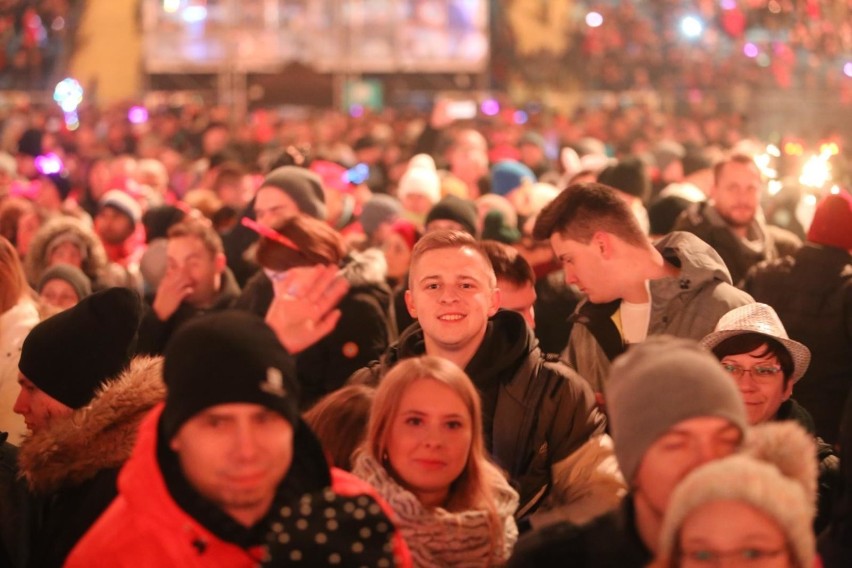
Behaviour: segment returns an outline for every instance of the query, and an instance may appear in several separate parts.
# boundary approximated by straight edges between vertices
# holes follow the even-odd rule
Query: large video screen
[[[484,69],[488,59],[488,0],[239,0],[149,0],[144,13],[144,65],[149,72],[172,72],[188,69],[211,71],[225,66],[244,71],[265,71],[292,62],[300,62],[319,71],[349,73],[414,72],[477,72]]]

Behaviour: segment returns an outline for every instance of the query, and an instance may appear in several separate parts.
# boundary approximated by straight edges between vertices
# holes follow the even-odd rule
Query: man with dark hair
[[[497,279],[497,286],[500,291],[500,308],[516,312],[522,315],[531,329],[535,329],[535,313],[534,306],[537,297],[535,287],[535,275],[530,265],[518,252],[515,248],[497,241],[486,240],[480,243],[481,248],[489,257]]]
[[[611,361],[631,344],[640,343],[651,335],[666,334],[698,340],[713,330],[720,317],[735,307],[752,301],[751,297],[732,286],[729,274],[716,251],[689,233],[673,233],[653,244],[643,232],[631,210],[612,188],[598,183],[575,184],[564,191],[539,214],[534,229],[534,237],[539,240],[549,239],[556,255],[562,263],[567,283],[577,286],[587,297],[576,309],[565,358],[600,394]]]
[[[794,234],[784,229],[765,223],[760,206],[763,189],[763,176],[751,156],[736,154],[714,165],[714,183],[710,191],[709,201],[697,203],[681,215],[675,225],[674,229],[693,233],[716,249],[730,271],[733,283],[738,284],[752,266],[763,260],[771,260],[791,254],[802,245],[801,240]]]
[[[138,350],[142,353],[161,354],[172,333],[187,321],[203,313],[229,308],[239,296],[240,290],[231,272],[227,267],[221,239],[212,227],[200,220],[187,220],[174,225],[168,230],[167,253],[167,269],[159,284],[152,304],[144,316],[140,326]]]
[[[588,483],[587,473],[597,474],[596,464],[586,468],[577,466],[575,453],[591,439],[604,433],[605,417],[595,406],[594,395],[585,382],[570,368],[541,352],[531,330],[518,313],[499,309],[500,295],[495,274],[488,256],[477,241],[466,232],[441,230],[429,233],[419,240],[412,252],[409,290],[404,294],[408,311],[417,321],[406,329],[378,362],[354,374],[350,382],[376,383],[399,360],[425,354],[442,357],[455,363],[471,377],[482,397],[485,444],[496,463],[506,471],[519,490],[521,502],[516,518],[526,519],[539,507],[543,510],[554,504],[566,505],[567,515],[590,516],[615,504]],[[595,461],[601,456],[593,453],[585,458]]]

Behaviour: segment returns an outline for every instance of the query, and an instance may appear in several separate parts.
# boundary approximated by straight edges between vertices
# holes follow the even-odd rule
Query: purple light
[[[737,7],[736,0],[722,0],[720,4],[722,9],[725,10],[732,10],[736,8]]]
[[[62,172],[63,165],[59,156],[54,153],[49,153],[47,154],[37,156],[34,161],[35,166],[38,171],[45,175],[56,174]]]
[[[843,70],[844,70],[844,74],[848,77],[852,77],[852,61],[845,63]]]
[[[361,118],[364,114],[364,107],[359,104],[354,104],[349,106],[349,113],[351,117],[356,118]]]
[[[133,124],[143,124],[148,121],[149,115],[147,109],[141,106],[134,106],[129,109],[128,114],[128,121]]]
[[[483,114],[487,116],[496,116],[500,111],[500,105],[496,100],[492,99],[487,99],[482,102],[480,106]]]
[[[753,58],[757,57],[759,54],[759,50],[757,46],[753,43],[746,43],[743,47],[743,52],[746,57]]]
[[[528,116],[526,112],[522,110],[514,111],[513,117],[513,121],[517,124],[521,125],[526,124],[528,120]]]

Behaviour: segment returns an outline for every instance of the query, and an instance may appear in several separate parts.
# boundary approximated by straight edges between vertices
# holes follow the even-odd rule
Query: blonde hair
[[[17,304],[28,287],[23,268],[15,248],[6,238],[0,236],[0,314],[4,313]]]
[[[470,414],[472,437],[466,465],[459,477],[451,484],[445,509],[454,512],[476,509],[487,511],[495,552],[503,549],[503,526],[494,503],[493,480],[503,476],[499,469],[489,461],[484,445],[480,397],[473,383],[463,370],[450,361],[435,356],[423,356],[402,360],[383,377],[376,391],[368,426],[366,439],[362,449],[379,463],[384,463],[392,426],[400,408],[401,399],[409,387],[418,380],[433,380],[449,388],[459,396]],[[393,471],[388,470],[389,474],[396,477]]]

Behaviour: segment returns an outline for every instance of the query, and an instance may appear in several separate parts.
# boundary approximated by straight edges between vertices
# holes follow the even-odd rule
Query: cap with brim
[[[811,358],[811,351],[804,345],[794,340],[790,339],[779,317],[772,307],[761,303],[752,303],[734,309],[723,316],[718,322],[715,330],[703,338],[700,343],[711,350],[727,339],[735,336],[754,333],[769,337],[781,343],[790,354],[793,362],[793,368],[790,378],[794,384],[804,375],[808,368]]]

